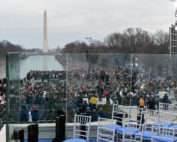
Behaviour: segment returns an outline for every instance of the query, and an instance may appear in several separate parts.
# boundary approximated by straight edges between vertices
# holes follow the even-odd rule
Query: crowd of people
[[[32,122],[40,120],[55,120],[55,118],[57,114],[58,104],[65,104],[66,102],[66,74],[64,71],[50,71],[52,72],[46,71],[32,71],[28,73],[26,78],[25,79],[20,81],[21,89],[20,93],[21,91],[20,102],[21,106],[20,121],[23,122]]]
[[[117,69],[109,71],[99,70],[100,67],[97,66],[97,68],[86,71],[73,72],[69,72],[69,90],[68,95],[70,99],[68,100],[73,101],[76,99],[72,97],[74,96],[85,97],[89,98],[94,95],[98,98],[102,98],[105,97],[107,98],[107,102],[109,103],[111,98],[114,101],[118,101],[120,105],[121,104],[128,105],[131,103],[131,105],[137,105],[140,96],[144,96],[144,98],[147,105],[150,100],[154,100],[159,97],[159,91],[165,90],[169,93],[170,88],[175,88],[176,86],[176,80],[167,76],[166,76],[164,80],[157,79],[160,75],[156,75],[150,72],[143,72],[139,73],[138,71],[133,71],[132,76],[130,74],[130,70],[126,68],[122,67],[123,68],[119,67]],[[104,67],[107,69],[110,67]]]
[[[92,116],[93,120],[97,120],[98,116],[104,117],[108,117],[112,111],[107,111],[105,108],[112,103],[118,103],[124,105],[131,105],[141,107],[145,107],[154,110],[159,108],[159,102],[170,103],[170,98],[169,100],[168,95],[164,95],[164,97],[160,97],[159,92],[161,91],[165,91],[169,93],[171,88],[176,88],[177,86],[176,77],[169,74],[164,70],[154,73],[150,67],[147,71],[133,70],[129,68],[122,65],[100,64],[90,64],[83,62],[79,61],[71,61],[68,67],[68,71],[30,71],[24,79],[20,81],[20,95],[19,100],[21,108],[20,117],[21,122],[30,122],[42,120],[54,120],[57,115],[63,112],[67,112],[67,121],[73,121],[74,113],[85,113]],[[102,102],[104,97],[106,101],[104,106]],[[12,101],[12,106],[14,105],[14,101]]]

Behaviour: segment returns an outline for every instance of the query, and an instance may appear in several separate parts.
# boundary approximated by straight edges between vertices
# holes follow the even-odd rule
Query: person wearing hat
[[[96,110],[96,105],[98,101],[98,99],[93,95],[89,101],[90,105],[89,103],[90,109],[92,112],[95,108]]]
[[[35,122],[37,122],[39,118],[39,114],[36,106],[34,105],[33,105],[31,113],[32,117],[32,121]]]

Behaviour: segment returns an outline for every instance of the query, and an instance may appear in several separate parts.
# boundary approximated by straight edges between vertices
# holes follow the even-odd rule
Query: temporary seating
[[[91,116],[80,115],[76,115],[75,113],[74,122],[73,137],[73,138],[65,140],[64,142],[87,142],[89,141],[90,127],[91,120]]]
[[[174,113],[161,110],[162,111],[154,110],[146,109],[144,112],[145,117],[145,121],[154,126],[169,127],[173,124],[172,123],[175,119],[175,115]]]
[[[159,130],[158,135],[153,135],[153,141],[164,142],[176,142],[177,140],[176,134],[175,133],[175,129],[174,129],[167,127],[159,127]]]
[[[176,115],[174,113],[170,112],[163,111],[159,111],[158,114],[158,121],[152,124],[155,126],[166,127],[170,127],[175,121],[175,117]]]
[[[159,102],[159,111],[164,110],[162,111],[174,112],[174,104],[164,103]]]
[[[173,120],[171,122],[172,125],[170,127],[176,130],[174,131],[177,131],[177,114],[176,113],[174,114],[173,112],[172,116],[173,114]]]
[[[146,140],[153,141],[153,135],[156,136],[154,135],[158,135],[158,132],[159,128],[157,127],[153,127],[153,126],[146,123],[143,124],[143,125],[139,127],[139,132],[134,135],[139,138],[140,138],[141,141]],[[153,129],[155,130],[152,130]]]
[[[159,120],[159,115],[158,110],[155,110],[147,109],[143,112],[144,114],[145,122],[150,122],[152,124],[154,122],[158,122]]]
[[[112,119],[116,119],[117,123],[116,128],[116,133],[117,139],[115,140],[122,140],[123,136],[124,129],[126,130],[129,129],[133,130],[135,129],[133,125],[132,128],[131,128],[126,125],[125,128],[123,128],[123,126],[125,122],[129,124],[139,125],[142,124],[142,116],[143,110],[140,108],[130,106],[126,106],[114,104],[113,103]]]
[[[122,122],[123,124],[125,116],[126,112],[126,109],[128,109],[124,106],[116,104],[113,104],[112,115],[112,119],[115,119],[117,121],[116,128],[117,130],[117,128],[121,128],[122,126]]]
[[[101,118],[99,116],[98,122],[97,137],[97,142],[114,142],[115,134],[116,124],[116,120],[111,119]]]
[[[144,123],[144,115],[143,110],[144,109],[140,108],[129,106],[128,118],[128,122],[135,122],[136,124],[140,124]]]
[[[140,124],[130,123],[125,122],[123,125],[123,136],[122,141],[125,142],[126,141],[127,142],[131,142],[129,141],[133,142],[137,142],[141,140],[137,137],[135,137],[135,134],[139,132],[140,126]]]

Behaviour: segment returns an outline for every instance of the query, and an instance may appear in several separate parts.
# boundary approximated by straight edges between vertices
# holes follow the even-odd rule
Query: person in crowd
[[[156,100],[156,107],[158,111],[159,109],[159,104],[160,100],[159,96],[156,96],[155,102]]]
[[[96,96],[92,96],[90,100],[89,99],[90,105],[89,104],[90,108],[91,112],[92,111],[96,109],[96,105],[98,101],[98,97],[97,99]]]
[[[32,108],[31,114],[32,116],[32,120],[33,122],[37,122],[39,119],[39,114],[36,106],[34,105]]]
[[[27,122],[28,120],[28,113],[26,109],[26,107],[27,106],[23,105],[20,113],[20,122]]]
[[[28,122],[30,122],[31,124],[32,120],[32,110],[31,107],[28,113]]]
[[[142,94],[139,99],[139,104],[140,108],[144,108],[145,103],[144,102],[144,98]]]
[[[155,97],[154,96],[150,96],[149,103],[148,104],[148,108],[153,111],[150,111],[150,115],[151,117],[154,113],[153,109],[154,111],[155,109],[155,104],[156,106]]]
[[[168,106],[167,103],[169,102],[168,97],[168,96],[169,95],[165,94],[162,100],[163,104],[164,102],[163,108],[164,110],[168,110]]]

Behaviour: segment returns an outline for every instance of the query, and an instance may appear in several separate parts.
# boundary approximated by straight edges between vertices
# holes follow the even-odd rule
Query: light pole
[[[170,55],[170,59],[172,59],[172,55],[175,54],[177,54],[177,19],[176,20],[174,25],[173,23],[169,29],[170,41],[170,43],[169,48],[170,46],[169,51]],[[177,5],[177,0],[170,0],[173,1],[176,9],[175,12],[175,18],[177,18]]]

